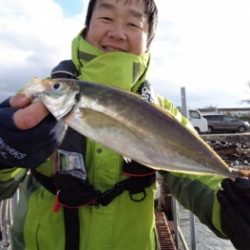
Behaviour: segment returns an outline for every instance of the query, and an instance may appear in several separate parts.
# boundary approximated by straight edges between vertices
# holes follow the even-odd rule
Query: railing
[[[190,250],[190,249],[188,246],[187,242],[179,225],[179,212],[178,203],[174,197],[172,197],[172,208],[175,227],[176,241],[176,248],[179,250],[179,249]],[[195,219],[193,213],[189,211],[190,230],[190,240],[191,250],[196,250],[196,236],[195,223]],[[180,243],[182,244],[180,247]],[[182,245],[182,249],[181,247]]]
[[[14,212],[16,208],[17,202],[19,198],[19,191],[17,191],[15,195],[10,199],[7,199],[0,202],[0,240],[1,238],[0,245],[0,250],[10,250],[11,237],[11,226],[13,223],[13,218]]]

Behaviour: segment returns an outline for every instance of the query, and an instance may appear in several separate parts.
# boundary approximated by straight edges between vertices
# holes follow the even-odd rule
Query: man
[[[135,162],[126,163],[120,155],[101,145],[69,129],[61,142],[61,136],[64,132],[64,126],[50,115],[41,103],[31,104],[30,96],[18,95],[0,104],[0,148],[1,152],[0,193],[2,199],[11,196],[22,180],[20,201],[17,208],[12,233],[12,249],[81,249],[152,250],[157,248],[154,215],[154,192],[155,172]],[[146,79],[149,62],[149,47],[154,35],[157,18],[157,10],[153,0],[90,0],[84,29],[72,42],[72,61],[62,61],[52,72],[52,77],[76,78],[121,88],[142,95],[142,88],[147,90],[146,100],[158,103],[174,115],[185,126],[191,126],[188,122],[169,101],[154,96]],[[208,176],[204,177],[163,172],[163,177],[172,193],[179,199],[182,204],[191,210],[220,237],[229,237],[238,249],[249,249],[249,241],[246,236],[249,230],[248,200],[250,185],[248,180],[223,181],[224,191],[219,191],[220,205],[216,197],[222,178]],[[238,228],[232,225],[236,221],[242,221]],[[48,157],[57,149],[57,157]],[[78,160],[76,166],[70,159]],[[26,173],[30,168],[30,174]]]

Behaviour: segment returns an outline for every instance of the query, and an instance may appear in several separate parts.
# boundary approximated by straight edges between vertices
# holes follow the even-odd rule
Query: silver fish
[[[231,168],[225,163],[215,151],[196,134],[182,125],[168,112],[159,108],[153,104],[146,102],[139,96],[126,91],[98,84],[81,81],[66,79],[56,79],[50,80],[41,80],[40,84],[44,89],[40,96],[41,100],[48,109],[57,119],[61,119],[70,127],[82,134],[112,149],[125,157],[133,160],[154,169],[187,173],[220,175],[228,177],[239,177],[247,174]]]

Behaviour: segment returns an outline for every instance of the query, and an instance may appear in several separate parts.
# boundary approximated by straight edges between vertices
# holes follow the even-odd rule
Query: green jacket
[[[154,212],[154,200],[155,186],[153,185],[146,189],[147,196],[142,202],[136,202],[131,200],[127,191],[124,192],[108,205],[104,207],[84,206],[78,209],[80,229],[80,250],[109,250],[113,249],[120,250],[136,250],[140,249],[147,250],[153,250],[157,248]],[[65,249],[65,229],[63,208],[56,213],[52,211],[55,196],[38,183],[32,175],[24,169],[15,168],[0,171],[0,199],[5,199],[12,196],[20,182],[20,197],[15,216],[12,231],[12,248],[19,250],[26,249],[33,250],[37,249],[42,250],[56,249],[60,250]],[[220,210],[218,202],[215,195],[216,191],[219,187],[221,179],[220,177],[186,175],[164,172],[162,174],[170,190],[183,205],[190,209],[207,225],[219,236],[223,237],[220,226]],[[103,191],[107,190],[126,177],[122,175],[122,165],[123,161],[121,156],[105,147],[90,140],[87,140],[86,155],[86,166],[90,183],[94,185],[96,189]],[[158,97],[159,105],[171,113],[185,126],[192,129],[191,124],[180,113],[171,102],[161,97]],[[52,169],[51,158],[36,169],[42,174],[48,176],[52,176]]]
[[[145,200],[139,203],[131,201],[126,191],[106,207],[102,207],[86,206],[79,209],[80,221],[80,249],[97,249],[108,250],[112,249],[123,250],[132,249],[130,250],[146,249],[151,250],[156,249],[156,239],[154,213],[154,187],[147,188],[147,196]],[[15,220],[12,231],[13,249],[29,249],[33,250],[64,249],[64,236],[63,213],[62,209],[57,213],[53,212],[52,209],[55,197],[37,182],[30,174],[26,174],[25,178],[20,187],[21,194],[19,203],[16,210]],[[194,212],[200,219],[204,223],[219,236],[222,237],[220,225],[220,209],[215,194],[220,185],[221,177],[199,176],[179,174],[164,172],[162,174],[170,190],[183,205]],[[87,159],[88,173],[90,180],[95,187],[103,191],[116,183],[123,178],[121,171],[121,166],[122,160],[119,155],[106,148],[91,141],[87,142]],[[0,193],[2,199],[6,198],[11,195],[17,186],[18,180],[22,181],[26,172],[25,170],[17,168],[18,169],[0,170]],[[167,100],[160,99],[161,105],[179,119],[182,124],[186,126],[190,126],[189,122],[183,118],[176,108]],[[51,175],[50,160],[39,167],[38,171],[47,175]],[[96,153],[97,149],[102,153]]]

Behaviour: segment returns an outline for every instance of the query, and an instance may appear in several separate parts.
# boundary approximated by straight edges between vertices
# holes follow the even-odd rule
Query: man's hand
[[[31,98],[25,94],[17,94],[17,95],[9,99],[9,106],[7,102],[7,107],[10,106],[15,109],[17,109],[13,116],[14,123],[16,127],[23,130],[32,128],[39,124],[49,113],[47,109],[45,107],[41,102],[39,102],[32,104],[31,102]],[[1,108],[1,103],[0,106]]]
[[[19,167],[31,168],[37,166],[46,160],[58,145],[60,141],[64,128],[63,124],[56,121],[48,112],[42,103],[31,103],[31,98],[23,94],[19,94],[1,103],[0,104],[0,168]]]
[[[218,191],[217,196],[221,206],[221,222],[222,228],[234,245],[236,249],[245,250],[250,250],[250,179],[238,178],[236,180],[224,179],[222,183],[222,190]]]

